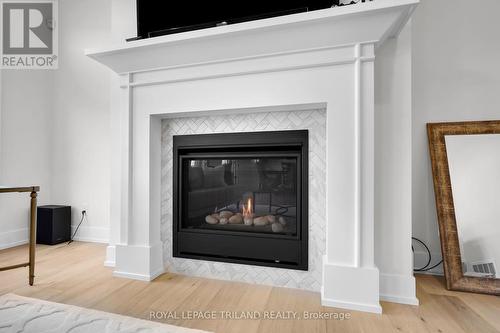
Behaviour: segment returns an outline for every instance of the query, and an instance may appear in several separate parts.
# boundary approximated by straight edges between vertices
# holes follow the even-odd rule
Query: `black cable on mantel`
[[[333,3],[332,7],[343,6],[356,4],[361,2],[362,3],[366,2],[367,1],[374,1],[372,0],[353,0],[349,3],[345,3],[341,2],[343,0],[334,0]]]
[[[423,246],[426,250],[428,254],[428,260],[425,266],[424,266],[420,268],[414,268],[414,271],[417,272],[426,272],[431,270],[435,268],[440,265],[443,261],[442,259],[436,264],[431,267],[429,267],[431,263],[432,259],[431,251],[430,250],[428,246],[421,240],[417,238],[413,237],[412,236],[412,240],[414,240],[418,242],[423,245]],[[413,244],[412,247],[412,251],[415,252],[414,249]]]

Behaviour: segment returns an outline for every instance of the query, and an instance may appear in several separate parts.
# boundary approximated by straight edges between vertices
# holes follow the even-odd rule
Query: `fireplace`
[[[268,132],[234,133],[199,135],[173,136],[173,195],[174,199],[173,242],[173,255],[177,257],[307,270],[308,266],[308,213],[307,209],[308,187],[308,131],[276,131]]]
[[[406,151],[408,139],[401,129],[408,128],[408,98],[392,98],[397,95],[408,97],[408,48],[410,35],[406,29],[402,42],[392,42],[388,48],[380,48],[391,37],[397,37],[417,5],[419,0],[370,1],[356,5],[233,25],[134,42],[86,52],[88,56],[107,66],[119,75],[114,78],[112,118],[110,243],[107,249],[107,265],[114,265],[114,276],[150,281],[166,271],[190,275],[320,291],[323,305],[381,313],[380,297],[416,304],[409,232],[412,222],[404,208],[410,200],[407,181],[409,170]],[[308,117],[293,117],[291,126],[282,126],[281,112],[302,111],[324,109],[324,131],[310,130],[309,168],[313,170],[310,177],[309,235],[305,218],[305,201],[298,203],[297,235],[189,228],[182,224],[182,207],[179,184],[173,187],[173,135],[207,132],[231,132],[307,128]],[[162,143],[162,122],[203,117],[184,129],[178,128]],[[306,269],[306,236],[310,239],[309,271],[242,265],[238,267],[210,261],[206,259]],[[274,113],[271,126],[262,126],[258,114]],[[382,125],[381,141],[377,144],[375,138],[375,114]],[[380,55],[381,76],[375,80],[375,49]],[[375,113],[375,84],[380,85],[378,100],[384,111]],[[375,230],[386,236],[375,251]],[[226,117],[228,122],[213,126],[213,117]],[[173,255],[207,260],[206,262],[173,258]],[[253,118],[232,120],[243,114],[256,114]],[[377,263],[384,267],[384,275],[378,272]],[[389,140],[396,135],[403,138],[397,142]],[[301,196],[308,192],[302,184]],[[205,142],[198,143],[198,149],[205,147]],[[176,180],[182,170],[176,168]],[[266,199],[260,195],[257,204]],[[297,170],[297,178],[305,170]],[[189,153],[188,146],[181,154]]]

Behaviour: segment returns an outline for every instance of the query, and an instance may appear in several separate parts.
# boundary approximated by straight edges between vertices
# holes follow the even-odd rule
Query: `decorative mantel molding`
[[[119,152],[120,181],[112,186],[119,189],[119,194],[111,198],[115,212],[111,218],[112,239],[117,240],[109,247],[107,263],[115,263],[115,275],[150,281],[163,272],[162,245],[160,239],[161,119],[199,115],[300,110],[324,107],[327,117],[327,210],[326,251],[323,262],[322,302],[326,305],[380,313],[379,294],[379,273],[374,262],[374,65],[376,47],[390,36],[395,36],[408,19],[419,0],[377,0],[372,2],[220,27],[139,41],[103,50],[88,51],[87,55],[109,67],[119,75],[119,110],[112,121],[119,124],[119,130],[113,132],[115,145],[112,149]]]
[[[373,42],[378,46],[388,38],[397,36],[410,17],[419,0],[378,0],[350,6],[339,7],[218,27],[140,40],[108,48],[86,51],[86,55],[105,65],[117,73],[133,73],[174,67],[187,64],[206,64],[219,60],[227,61],[255,56],[269,55],[285,52],[313,49],[325,46],[351,45],[362,42]],[[189,52],[201,46],[205,48],[206,52]],[[271,40],[280,42],[270,44]],[[248,47],[259,44],[259,47]]]

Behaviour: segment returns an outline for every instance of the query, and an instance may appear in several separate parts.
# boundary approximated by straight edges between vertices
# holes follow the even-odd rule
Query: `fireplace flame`
[[[246,217],[252,217],[253,215],[253,211],[252,198],[248,198],[246,204],[243,204],[242,211],[243,216]]]

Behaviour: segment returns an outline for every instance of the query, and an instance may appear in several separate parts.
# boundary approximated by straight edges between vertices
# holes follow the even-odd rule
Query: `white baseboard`
[[[104,260],[104,266],[107,267],[114,268],[116,266],[116,262],[112,261],[110,261],[106,260],[105,262]]]
[[[380,274],[380,300],[390,302],[411,305],[419,305],[419,301],[416,296],[416,285],[415,278],[411,275]]]
[[[78,241],[98,243],[108,243],[109,239],[109,229],[105,228],[88,226],[81,226],[74,240]],[[0,250],[26,244],[28,243],[28,237],[29,235],[28,228],[23,228],[2,232],[0,232]],[[72,236],[76,228],[76,226],[72,226]]]
[[[436,276],[444,276],[444,272],[425,271],[421,271],[423,272],[415,272],[415,274],[429,275]]]
[[[130,279],[149,282],[152,281],[165,272],[164,269],[162,269],[157,271],[150,275],[139,274],[126,272],[115,271],[113,272],[113,276],[117,277]]]
[[[150,246],[115,244],[115,267],[114,276],[144,281],[151,281],[163,273],[165,269],[162,257],[163,243],[158,242]]]
[[[74,239],[76,241],[90,242],[97,243],[109,243],[109,228],[97,227],[89,226],[85,226],[81,225]],[[71,230],[71,234],[73,235],[76,229],[77,225],[72,225]]]
[[[356,303],[340,301],[332,300],[325,297],[323,287],[321,289],[321,305],[331,307],[350,310],[365,312],[380,314],[382,313],[382,309],[380,305],[379,306],[370,304]]]
[[[380,300],[383,301],[393,303],[403,304],[408,305],[419,306],[419,302],[418,298],[414,297],[404,297],[389,295],[384,295],[380,294]]]
[[[0,232],[0,250],[10,248],[21,245],[27,244],[29,235],[28,228],[23,228],[2,232]]]
[[[104,264],[105,267],[115,267],[116,265],[116,247],[113,245],[108,245],[106,251],[106,258]]]
[[[27,239],[26,240],[22,240],[14,242],[4,244],[0,244],[0,250],[2,250],[15,247],[22,245],[28,244],[30,242]]]
[[[321,294],[321,298],[323,306],[329,306],[353,310],[375,313],[379,314],[383,312],[379,300],[379,270],[375,267],[357,267],[343,266],[328,262],[326,255],[323,258],[323,274]]]

